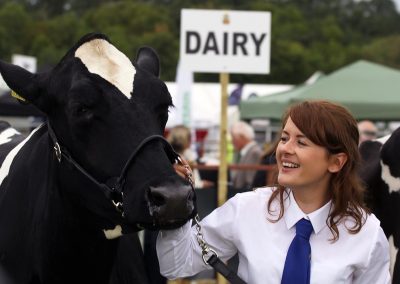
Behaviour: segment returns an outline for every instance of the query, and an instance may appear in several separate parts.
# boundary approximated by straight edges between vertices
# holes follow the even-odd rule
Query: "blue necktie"
[[[290,246],[286,257],[281,284],[310,284],[310,269],[311,247],[309,242],[310,236],[313,230],[312,225],[310,221],[303,218],[296,223],[296,234]]]

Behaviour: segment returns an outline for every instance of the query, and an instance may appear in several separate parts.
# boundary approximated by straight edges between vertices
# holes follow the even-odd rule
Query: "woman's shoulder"
[[[380,220],[372,213],[368,213],[363,210],[363,215],[365,222],[363,226],[364,227],[366,226],[367,228],[375,230],[380,229]]]
[[[276,187],[267,186],[263,187],[253,188],[253,190],[236,194],[236,196],[240,197],[241,198],[252,198],[262,196],[269,196],[277,189]]]
[[[360,209],[362,213],[362,225],[361,229],[359,233],[362,235],[369,235],[371,236],[377,234],[380,229],[381,229],[380,224],[380,220],[372,213],[367,212],[363,209]],[[347,216],[344,220],[344,227],[343,229],[353,228],[356,224],[354,219]]]
[[[236,194],[235,196],[231,198],[232,202],[236,202],[241,204],[245,204],[260,203],[265,204],[265,202],[269,200],[272,194],[276,189],[276,187],[261,187],[259,188],[254,188],[253,190]]]
[[[236,213],[234,214],[242,217],[249,214],[252,216],[260,214],[261,217],[266,211],[266,208],[271,196],[275,189],[272,187],[264,187],[255,189],[246,192],[238,193],[232,197],[219,208],[216,210],[230,210]],[[226,212],[223,214],[227,214]]]

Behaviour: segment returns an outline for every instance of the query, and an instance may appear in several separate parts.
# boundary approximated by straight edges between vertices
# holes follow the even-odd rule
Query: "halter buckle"
[[[116,202],[113,200],[111,200],[113,205],[114,205],[118,212],[119,211],[121,213],[123,213],[123,203],[121,202]]]

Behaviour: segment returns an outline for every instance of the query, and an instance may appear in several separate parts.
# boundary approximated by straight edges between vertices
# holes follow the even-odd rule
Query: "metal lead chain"
[[[56,157],[59,163],[60,161],[61,163],[62,154],[60,146],[57,141],[54,145],[53,149],[54,149]]]
[[[197,213],[194,219],[197,232],[196,238],[197,236],[197,241],[202,250],[202,254],[203,262],[207,265],[211,265],[207,262],[209,261],[210,257],[206,257],[210,254],[212,254],[218,257],[218,255],[216,251],[209,247],[205,240],[203,235],[201,232],[201,228],[199,215]]]

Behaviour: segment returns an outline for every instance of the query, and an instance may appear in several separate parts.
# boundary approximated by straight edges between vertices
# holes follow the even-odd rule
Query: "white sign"
[[[36,57],[29,56],[17,54],[13,54],[15,55],[12,55],[12,63],[21,67],[33,73],[35,73],[37,70],[37,61]]]
[[[187,68],[196,72],[233,73],[249,73],[268,74],[270,70],[270,64],[271,14],[268,12],[261,12],[210,10],[181,9],[180,57],[183,65]]]

